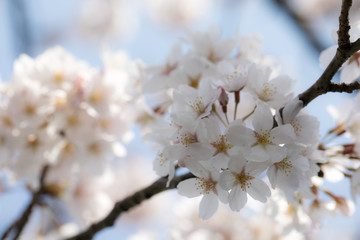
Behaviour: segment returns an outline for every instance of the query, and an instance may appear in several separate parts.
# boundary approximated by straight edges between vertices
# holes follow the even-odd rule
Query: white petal
[[[273,126],[273,117],[271,113],[270,108],[268,107],[264,104],[258,104],[256,108],[254,113],[253,124],[255,131],[259,131],[270,130]]]
[[[265,146],[266,150],[270,158],[271,162],[278,162],[282,160],[286,157],[286,148],[278,146],[279,145],[269,145],[271,144]]]
[[[310,166],[309,161],[308,159],[302,156],[300,156],[298,157],[291,162],[293,163],[294,167],[302,171],[305,171],[309,170]]]
[[[120,158],[125,156],[126,154],[126,149],[123,145],[118,142],[116,142],[112,144],[114,155]]]
[[[229,204],[230,208],[234,211],[240,211],[245,205],[247,201],[247,193],[243,191],[242,190],[240,186],[235,186],[231,191],[229,197]]]
[[[214,194],[205,194],[200,203],[199,210],[199,218],[205,220],[210,218],[216,211],[218,207],[218,199],[216,195]]]
[[[285,124],[287,125],[281,125],[271,130],[270,134],[272,138],[273,136],[272,142],[279,144],[284,144],[293,142],[296,136],[293,127],[289,124]]]
[[[264,146],[259,144],[260,145],[257,145],[252,148],[251,147],[251,152],[245,156],[249,161],[260,162],[264,162],[268,160],[269,160],[270,157]]]
[[[195,197],[200,196],[203,189],[199,187],[199,183],[200,185],[202,181],[197,178],[191,178],[181,182],[177,185],[178,193],[181,195],[191,198]]]
[[[234,185],[236,180],[234,175],[231,171],[227,170],[221,173],[220,174],[219,181],[219,185],[225,190],[230,190]]]
[[[189,169],[191,173],[192,173],[196,176],[200,178],[202,178],[209,179],[210,175],[210,172],[198,161],[191,159],[186,159],[185,162],[185,167]]]
[[[286,104],[282,112],[282,118],[284,123],[288,123],[292,120],[293,120],[303,107],[303,102],[298,99],[299,98],[295,98]]]
[[[224,190],[218,183],[216,187],[217,191],[219,200],[224,203],[228,203],[229,199],[229,192],[225,190]]]
[[[170,160],[176,160],[184,158],[186,155],[186,149],[183,145],[179,144],[174,144],[176,145],[172,145],[166,146],[163,150],[164,156]]]
[[[161,156],[158,155],[154,160],[153,163],[153,170],[160,176],[167,176],[169,173],[169,167],[170,161],[165,158],[164,157],[163,155]]]
[[[336,52],[337,46],[333,46],[321,52],[320,57],[320,66],[324,69],[328,66],[334,56],[335,56]]]
[[[198,143],[192,143],[194,144],[190,144],[188,148],[190,157],[198,161],[204,161],[208,160],[212,157],[215,152],[215,149],[206,144]]]
[[[229,161],[229,157],[221,152],[210,159],[211,163],[214,168],[219,170],[227,168]]]
[[[271,194],[269,187],[261,180],[256,178],[255,178],[251,180],[251,185],[249,189],[247,190],[249,195],[254,199],[265,203],[267,200],[267,199]]]
[[[234,125],[229,128],[226,134],[227,139],[233,144],[235,145],[242,146],[251,146],[252,144],[256,142],[253,131],[250,129],[244,126],[240,125]]]
[[[277,168],[274,166],[270,166],[267,172],[267,174],[269,181],[270,182],[273,189],[275,189],[277,182]]]
[[[349,64],[348,62],[345,63],[343,69],[341,70],[340,77],[340,81],[348,84],[354,82],[360,75],[360,67],[358,66],[356,61],[353,62]]]
[[[247,161],[241,153],[239,153],[231,157],[229,163],[229,168],[231,171],[240,173],[244,168],[247,164]]]

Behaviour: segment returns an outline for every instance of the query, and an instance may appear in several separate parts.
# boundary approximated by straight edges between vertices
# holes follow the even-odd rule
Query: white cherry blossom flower
[[[285,158],[279,161],[272,164],[267,171],[267,175],[271,184],[272,188],[278,187],[283,190],[288,199],[292,199],[295,191],[299,189],[300,185],[304,182],[306,182],[307,177],[305,173],[309,168],[309,160],[301,155],[300,153],[303,149],[303,147],[294,145],[285,145],[285,148],[287,151]]]
[[[203,33],[204,32],[196,32],[190,33],[188,39],[189,43],[193,46],[195,54],[204,57],[207,61],[211,63],[215,63],[220,61],[226,58],[233,50],[235,43],[234,39],[227,38],[229,39],[220,40],[221,34],[221,30],[219,26],[214,26],[209,28],[207,32]]]
[[[319,139],[319,122],[316,117],[311,116],[302,111],[301,110],[303,106],[302,102],[296,98],[295,98],[284,106],[281,113],[277,112],[276,118],[279,125],[289,124],[293,127],[296,137],[295,142],[307,145],[311,145],[316,143]]]
[[[259,165],[250,163],[248,163],[242,154],[238,153],[240,154],[231,157],[229,164],[229,169],[224,171],[220,174],[220,186],[229,192],[230,189],[229,202],[230,208],[234,211],[238,211],[243,208],[247,201],[247,197],[248,193],[253,199],[263,202],[266,202],[271,193],[269,187],[261,180],[255,177],[261,173],[263,169],[259,168]]]
[[[218,207],[218,199],[226,204],[228,200],[228,192],[220,187],[218,181],[219,175],[218,171],[209,171],[206,169],[199,163],[188,161],[185,166],[197,177],[185,180],[179,183],[177,187],[179,194],[189,197],[196,197],[202,195],[204,195],[200,203],[199,212],[199,218],[204,219],[209,219],[216,211]]]
[[[290,92],[295,82],[290,78],[284,75],[273,77],[272,75],[272,71],[269,67],[265,68],[254,64],[249,68],[248,76],[249,82],[247,86],[249,90],[258,101],[267,103],[272,107],[276,108],[284,105],[287,101],[291,99],[292,95]]]
[[[208,152],[214,153],[209,160],[209,164],[216,169],[220,170],[226,168],[228,164],[229,157],[232,153],[233,146],[228,140],[225,134],[224,135],[221,131],[218,123],[215,119],[209,118],[201,120],[198,128],[199,130],[199,136],[198,134],[199,141],[203,143],[208,146],[211,150]]]
[[[227,131],[227,137],[233,145],[243,146],[249,148],[249,152],[245,154],[245,158],[251,161],[261,162],[268,161],[276,162],[285,158],[286,150],[281,146],[279,144],[291,143],[295,137],[294,130],[290,124],[283,125],[273,128],[273,117],[268,107],[264,105],[258,105],[254,113],[253,124],[254,130],[247,128],[238,121],[234,121]]]
[[[218,64],[217,69],[220,75],[220,78],[217,84],[222,87],[227,91],[230,92],[234,92],[239,91],[243,89],[247,83],[248,79],[248,71],[247,66],[242,66],[241,64],[237,66],[235,66],[231,63],[226,61],[223,61]]]
[[[187,78],[184,72],[181,67],[181,62],[183,57],[182,53],[181,44],[175,44],[172,48],[168,56],[165,64],[160,66],[151,66],[146,69],[147,73],[152,76],[148,81],[144,82],[144,91],[148,93],[156,92],[165,89],[178,86],[178,85],[187,83]]]
[[[189,129],[196,124],[196,120],[203,118],[211,114],[212,105],[218,98],[220,94],[220,89],[217,89],[212,86],[211,85],[210,81],[205,81],[205,80],[200,83],[199,89],[195,89],[189,86],[185,85],[181,85],[178,89],[174,91],[174,100],[173,107],[171,112],[171,116],[174,122]]]

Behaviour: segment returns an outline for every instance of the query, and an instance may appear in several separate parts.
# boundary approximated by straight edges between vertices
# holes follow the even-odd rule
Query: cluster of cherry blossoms
[[[115,171],[110,171],[114,158],[126,156],[126,148],[122,145],[132,137],[132,127],[136,117],[136,110],[140,104],[140,87],[139,82],[141,75],[139,63],[130,61],[125,53],[121,52],[116,53],[104,52],[103,57],[103,69],[100,71],[77,59],[60,47],[56,47],[48,50],[34,59],[26,55],[22,55],[14,64],[14,73],[11,81],[1,84],[1,111],[0,122],[1,126],[0,135],[1,142],[0,149],[1,155],[0,168],[8,172],[9,180],[15,183],[23,179],[32,190],[38,188],[40,172],[48,168],[43,188],[46,194],[63,201],[71,209],[76,209],[73,214],[87,223],[97,220],[109,211],[117,198],[110,197],[112,190],[107,188],[103,180],[105,176],[113,175]]]
[[[295,192],[313,198],[311,177],[317,175],[319,168],[318,163],[324,160],[317,148],[319,137],[318,130],[319,124],[316,118],[303,111],[301,101],[293,97],[291,92],[294,81],[286,76],[280,75],[272,62],[260,53],[260,43],[256,36],[234,39],[221,39],[221,30],[212,27],[207,33],[192,33],[186,41],[192,46],[187,54],[182,53],[180,45],[175,45],[164,67],[149,68],[151,74],[148,82],[154,92],[166,87],[171,102],[168,124],[161,123],[146,137],[160,144],[161,149],[154,163],[154,170],[161,176],[169,175],[169,181],[174,177],[176,165],[187,168],[195,176],[178,184],[178,193],[189,197],[204,196],[200,204],[199,217],[207,220],[217,211],[218,201],[229,205],[232,210],[237,211],[243,208],[247,201],[248,195],[261,202],[266,202],[271,194],[271,188],[283,191],[289,203],[295,202]]]

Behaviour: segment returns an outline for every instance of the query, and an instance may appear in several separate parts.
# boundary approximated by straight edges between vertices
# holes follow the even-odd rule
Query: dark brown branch
[[[344,0],[342,1],[341,12],[339,18],[339,29],[337,33],[338,33],[338,42],[339,48],[344,49],[346,49],[350,47],[350,37],[349,32],[350,28],[349,19],[349,12],[352,5],[352,0]]]
[[[357,82],[354,82],[349,84],[341,83],[342,84],[335,83],[331,83],[329,86],[329,92],[342,92],[351,93],[355,90],[359,90],[360,88],[360,83],[356,81]]]
[[[6,239],[8,235],[12,232],[14,232],[14,240],[18,239],[21,233],[29,219],[33,209],[40,201],[41,197],[45,192],[44,184],[47,172],[48,172],[49,166],[47,165],[43,167],[40,178],[39,189],[34,193],[33,194],[31,202],[29,204],[23,213],[19,218],[19,219],[14,222],[5,232],[1,238],[1,240],[2,240]]]
[[[303,105],[305,106],[317,97],[328,92],[329,92],[329,88],[332,79],[336,73],[341,67],[345,61],[353,55],[356,51],[351,48],[351,49],[346,50],[342,50],[338,47],[336,54],[328,66],[318,80],[308,89],[304,92],[299,95],[299,99],[303,101]]]
[[[350,30],[349,19],[349,11],[352,4],[352,0],[343,0],[340,14],[339,19],[338,42],[339,46],[337,50],[335,55],[328,66],[320,77],[311,87],[301,94],[299,95],[299,99],[303,101],[305,107],[309,102],[310,102],[317,97],[334,89],[335,85],[330,82],[336,73],[347,60],[355,53],[360,50],[360,39],[359,39],[353,43],[350,43],[349,28]],[[345,85],[342,85],[344,89]],[[352,87],[346,87],[349,89]]]
[[[325,47],[319,40],[314,33],[309,24],[304,17],[303,17],[291,8],[286,0],[273,0],[273,2],[277,4],[277,6],[283,10],[288,16],[290,18],[294,21],[309,43],[317,53],[319,53],[326,48]]]
[[[178,184],[182,181],[190,178],[195,177],[192,173],[189,173],[172,178],[173,179],[168,187],[166,185],[167,181],[167,177],[160,178],[149,186],[118,202],[114,206],[110,213],[102,220],[98,222],[91,225],[87,230],[80,234],[70,238],[67,240],[87,240],[92,239],[95,234],[101,230],[114,224],[116,220],[121,214],[138,205],[142,202],[161,192],[172,189],[176,188]]]

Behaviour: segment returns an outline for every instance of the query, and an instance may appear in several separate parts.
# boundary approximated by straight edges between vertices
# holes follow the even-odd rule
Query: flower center
[[[218,155],[216,154],[222,153],[227,154],[227,150],[232,148],[232,146],[229,142],[228,144],[228,140],[225,135],[220,135],[220,138],[215,142],[211,143],[211,144],[216,150],[216,151],[213,156]]]
[[[159,165],[162,166],[163,166],[168,159],[164,157],[164,154],[163,153],[159,153],[157,157],[159,161]]]
[[[293,128],[296,134],[297,133],[298,133],[302,131],[302,125],[297,121],[299,120],[294,119],[296,120],[291,120],[290,123]]]
[[[189,145],[189,144],[198,142],[196,135],[194,135],[190,133],[183,133],[185,134],[181,134],[177,137],[178,141],[186,147],[190,146]]]
[[[272,138],[274,137],[271,137],[270,132],[269,130],[264,130],[260,129],[259,131],[254,131],[254,134],[257,140],[257,143],[260,144],[272,144],[271,138]]]
[[[242,190],[245,191],[249,188],[250,188],[251,184],[250,180],[254,179],[254,177],[247,175],[244,170],[241,173],[237,174],[235,174],[236,182],[238,184],[239,184]]]
[[[188,76],[189,86],[193,87],[193,88],[197,89],[201,78],[201,74],[198,75],[194,77]]]
[[[281,161],[274,164],[277,169],[281,169],[286,175],[287,177],[290,173],[292,168],[293,168],[293,164],[291,163],[287,157],[285,158]]]
[[[273,97],[277,92],[277,87],[270,83],[266,82],[263,85],[263,92],[261,93],[264,93],[260,96],[259,97],[261,100],[266,101],[270,100],[272,96]]]
[[[191,107],[199,116],[205,112],[204,103],[203,105],[202,97],[196,97],[194,101],[190,104]]]
[[[209,179],[202,178],[198,178],[196,183],[195,183],[197,190],[202,189],[201,194],[205,195],[206,194],[210,194],[210,192],[215,192],[213,193],[217,194],[216,185],[218,183],[211,178]]]

